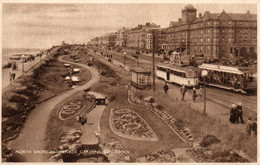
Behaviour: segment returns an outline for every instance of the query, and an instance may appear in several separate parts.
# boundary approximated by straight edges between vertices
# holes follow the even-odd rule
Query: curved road
[[[49,116],[54,107],[60,102],[66,98],[71,96],[80,91],[90,87],[94,84],[98,82],[100,78],[97,70],[91,67],[85,65],[72,62],[65,61],[59,58],[60,61],[77,65],[86,68],[91,72],[92,78],[85,84],[76,88],[66,91],[59,95],[51,99],[36,106],[36,108],[30,113],[25,122],[23,128],[20,133],[17,139],[9,142],[8,146],[17,151],[20,150],[23,152],[22,156],[25,162],[48,162],[48,154],[35,154],[34,151],[39,150],[45,150],[45,144],[46,128]]]

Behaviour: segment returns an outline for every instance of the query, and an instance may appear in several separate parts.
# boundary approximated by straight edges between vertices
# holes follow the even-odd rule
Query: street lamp
[[[204,82],[204,107],[203,116],[206,116],[206,84],[205,79],[208,74],[208,71],[207,70],[203,70],[201,74],[203,78]]]
[[[126,51],[124,51],[124,67],[125,69],[125,65],[126,55]]]
[[[22,74],[24,71],[24,65],[25,55],[23,55],[21,56],[22,62]]]

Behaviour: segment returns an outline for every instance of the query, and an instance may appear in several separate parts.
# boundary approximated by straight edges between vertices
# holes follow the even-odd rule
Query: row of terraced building
[[[257,14],[251,14],[249,10],[245,13],[226,13],[224,10],[220,13],[211,13],[207,10],[203,15],[200,12],[197,18],[197,9],[192,5],[187,5],[182,11],[182,18],[179,18],[178,21],[171,21],[169,27],[165,28],[162,28],[158,25],[149,22],[143,25],[138,25],[137,27],[129,29],[125,28],[120,29],[116,32],[107,34],[99,37],[93,38],[90,43],[94,45],[102,45],[110,47],[119,46],[138,49],[141,50],[151,51],[153,48],[157,51],[162,51],[166,52],[173,51],[180,51],[186,54],[191,55],[202,54],[207,57],[214,58],[219,58],[223,57],[236,56],[247,53],[248,54],[257,53]]]

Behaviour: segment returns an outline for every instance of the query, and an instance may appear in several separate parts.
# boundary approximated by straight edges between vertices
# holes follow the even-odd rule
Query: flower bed
[[[73,100],[68,102],[64,105],[63,106],[60,111],[59,114],[59,118],[62,120],[66,120],[76,116],[78,113],[86,107],[86,103],[85,103],[81,100]]]
[[[143,162],[141,163],[148,162],[150,163],[155,162],[153,163],[160,162],[172,162],[172,163],[176,162],[176,158],[175,154],[173,150],[161,150],[163,151],[153,152],[148,154],[142,157],[136,159],[136,162]]]
[[[165,111],[161,109],[158,109],[158,104],[152,103],[150,102],[145,98],[141,100],[142,99],[137,98],[132,94],[131,89],[128,92],[128,101],[132,104],[140,106],[148,109],[154,113],[164,121],[171,129],[172,130],[186,143],[191,146],[193,145],[193,139],[191,135],[189,134],[188,130],[182,129],[180,129],[174,124],[178,121]]]
[[[157,141],[158,139],[152,129],[144,119],[138,114],[132,110],[128,109],[111,109],[110,118],[110,124],[112,131],[120,136],[136,140],[142,140]]]

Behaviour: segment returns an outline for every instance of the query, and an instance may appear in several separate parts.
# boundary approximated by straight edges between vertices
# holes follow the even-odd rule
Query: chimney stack
[[[199,13],[199,19],[202,19],[202,13]]]
[[[182,22],[181,18],[178,18],[178,23],[181,23]]]

